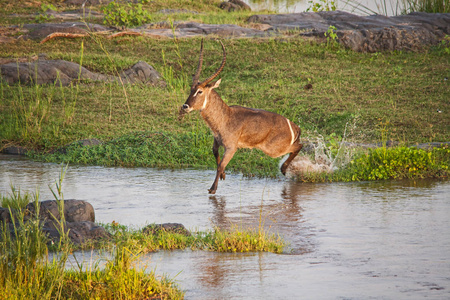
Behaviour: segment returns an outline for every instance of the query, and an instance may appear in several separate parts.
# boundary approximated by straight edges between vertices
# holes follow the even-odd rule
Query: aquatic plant
[[[204,250],[220,252],[266,252],[281,253],[286,246],[286,242],[279,236],[268,232],[262,228],[255,229],[249,228],[241,228],[233,225],[231,229],[225,229],[215,228],[211,230],[192,232],[188,235],[162,229],[152,234],[147,233],[141,229],[134,229],[113,222],[113,223],[102,225],[113,235],[114,245],[123,244],[134,253],[146,253],[161,250],[189,249]],[[107,248],[111,246],[107,241],[103,248]]]
[[[425,178],[429,177],[444,178],[449,176],[450,154],[450,150],[448,147],[438,148],[434,148],[428,151],[412,147],[402,147],[390,148],[383,147],[375,149],[370,149],[367,153],[359,154],[339,173],[343,180],[351,181],[360,180],[400,179]]]
[[[405,146],[390,148],[382,147],[374,149],[362,150],[357,151],[348,163],[335,170],[331,170],[325,163],[325,168],[311,167],[305,171],[305,166],[302,172],[294,173],[297,180],[305,182],[344,181],[360,181],[375,180],[398,179],[442,178],[448,178],[450,174],[449,166],[450,164],[450,150],[447,146],[440,148],[435,148],[428,150],[418,149],[414,147],[406,147]],[[315,163],[309,161],[314,167]]]
[[[375,1],[379,11],[374,11],[359,1],[355,0],[344,0],[343,3],[353,8],[356,12],[369,15],[372,14],[393,15],[408,14],[414,12],[441,13],[446,13],[450,12],[450,0],[380,0]]]
[[[134,263],[137,257],[130,251],[126,242],[117,243],[111,259],[107,260],[104,268],[97,264],[89,270],[83,270],[81,263],[78,270],[66,270],[66,263],[73,250],[67,230],[64,230],[64,200],[62,190],[62,182],[67,168],[62,168],[59,180],[55,182],[55,189],[51,189],[57,201],[59,213],[62,218],[57,224],[56,228],[60,235],[60,239],[52,248],[54,252],[53,259],[48,260],[49,249],[47,236],[42,229],[43,223],[39,218],[39,192],[33,194],[33,199],[36,210],[34,215],[30,216],[28,212],[21,205],[29,200],[29,196],[24,196],[13,188],[10,196],[2,195],[3,203],[8,203],[12,224],[2,223],[0,230],[0,299],[129,299],[159,297],[164,297],[168,299],[183,299],[183,294],[172,281],[166,278],[158,279],[154,272],[147,272],[141,268],[137,269]]]

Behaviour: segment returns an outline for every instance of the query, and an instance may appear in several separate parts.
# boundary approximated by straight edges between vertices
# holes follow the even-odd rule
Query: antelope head
[[[186,101],[182,106],[180,110],[180,118],[186,114],[194,110],[201,110],[205,108],[208,102],[208,98],[211,91],[219,86],[221,79],[217,80],[215,83],[211,83],[220,73],[223,69],[225,65],[226,59],[226,55],[225,48],[222,42],[220,41],[223,51],[223,59],[220,67],[216,70],[214,74],[202,82],[199,81],[200,74],[203,61],[203,39],[201,42],[200,54],[198,66],[196,72],[193,77],[193,83],[191,89],[190,94]]]

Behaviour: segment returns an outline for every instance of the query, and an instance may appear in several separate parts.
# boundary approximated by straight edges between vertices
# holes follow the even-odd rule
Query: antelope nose
[[[182,107],[183,110],[187,110],[189,107],[189,105],[187,104],[183,104]]]

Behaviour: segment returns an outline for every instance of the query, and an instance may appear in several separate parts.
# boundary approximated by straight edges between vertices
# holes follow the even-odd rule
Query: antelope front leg
[[[220,146],[215,137],[212,150],[214,155],[216,159],[217,168],[218,168],[220,163],[219,148]],[[220,178],[221,180],[225,180],[225,172],[224,172],[220,174]]]
[[[223,173],[224,176],[224,172],[225,168],[229,162],[232,158],[237,149],[233,148],[225,148],[224,154],[222,159],[218,166],[216,176],[214,181],[210,189],[208,190],[210,194],[215,194],[216,190],[217,190],[219,178],[220,178]]]

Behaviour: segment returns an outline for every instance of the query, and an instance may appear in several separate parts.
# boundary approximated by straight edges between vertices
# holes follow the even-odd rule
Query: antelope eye
[[[202,90],[198,90],[198,94],[202,94],[204,92]]]

